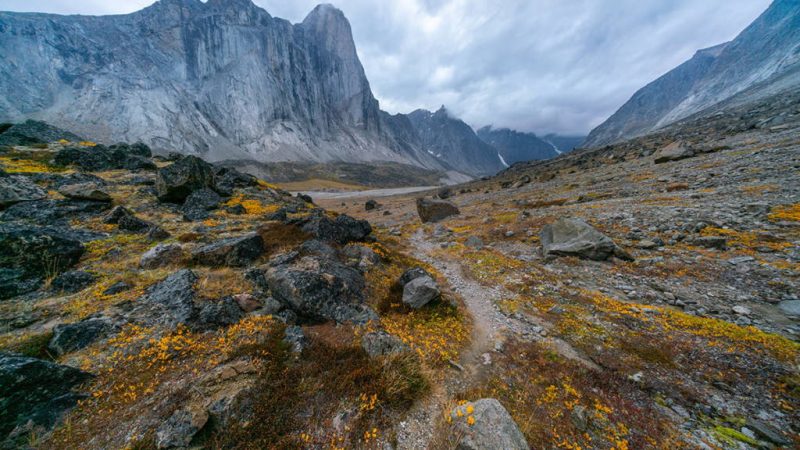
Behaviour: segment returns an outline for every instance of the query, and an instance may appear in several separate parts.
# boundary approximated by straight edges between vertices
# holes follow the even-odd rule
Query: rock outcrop
[[[627,260],[632,260],[631,256],[618,246],[609,238],[582,220],[576,219],[562,218],[552,224],[545,225],[540,234],[540,238],[545,256],[574,256],[594,260],[602,261],[614,256]]]
[[[530,448],[523,434],[506,409],[496,399],[488,398],[464,404],[457,407],[449,414],[454,428],[453,434],[458,437],[458,450],[502,449],[507,450],[526,450]]]
[[[452,203],[447,201],[424,198],[418,198],[416,201],[416,208],[421,221],[424,223],[441,221],[448,217],[460,214],[458,207]]]

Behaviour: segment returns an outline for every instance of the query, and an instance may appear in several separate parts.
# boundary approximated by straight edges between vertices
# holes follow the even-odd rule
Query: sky
[[[407,113],[419,108],[434,110],[445,104],[450,113],[477,128],[489,125],[539,133],[585,134],[605,120],[637,90],[693,56],[694,51],[731,40],[768,7],[772,0],[333,0],[350,20],[358,52],[375,96],[385,111]],[[65,14],[113,14],[133,12],[154,2],[145,0],[0,0],[0,10],[47,12]],[[273,15],[298,23],[320,1],[310,0],[253,0]]]

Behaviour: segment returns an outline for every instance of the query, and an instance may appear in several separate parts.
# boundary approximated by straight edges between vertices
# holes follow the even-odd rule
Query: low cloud
[[[372,0],[338,0],[336,6],[343,10],[351,22],[358,50],[376,97],[388,112],[408,112],[417,108],[435,109],[445,103],[451,112],[476,127],[490,124],[534,132],[585,133],[608,117],[639,88],[691,57],[696,50],[732,39],[770,5],[770,0],[568,0],[403,0],[379,2]],[[62,0],[0,0],[0,10],[96,14],[128,13],[148,5],[152,0],[93,0],[78,2]],[[298,23],[319,2],[312,0],[254,0],[273,15]]]

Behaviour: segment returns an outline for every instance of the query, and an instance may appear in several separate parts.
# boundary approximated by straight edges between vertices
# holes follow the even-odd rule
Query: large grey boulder
[[[526,450],[530,448],[524,436],[506,409],[496,399],[488,398],[458,406],[450,414],[453,425],[453,433],[458,439],[457,450],[485,450],[492,449],[515,450]]]
[[[186,156],[174,163],[159,170],[157,174],[155,186],[158,194],[158,199],[163,202],[180,203],[184,203],[187,198],[193,192],[205,188],[213,188],[214,184],[214,175],[212,166],[196,156]]]
[[[363,304],[364,298],[365,280],[359,271],[343,264],[337,260],[311,255],[301,257],[295,254],[274,257],[271,266],[264,275],[273,297],[302,318],[314,321],[324,321],[331,320],[341,323],[347,322],[361,324],[377,318],[376,313]]]
[[[660,164],[672,161],[676,161],[693,157],[696,154],[694,150],[686,144],[680,141],[676,141],[661,149],[657,154],[655,160],[655,164]]]
[[[182,261],[185,255],[185,252],[182,246],[178,244],[159,244],[149,250],[142,255],[140,259],[140,267],[144,269],[149,270],[176,264]]]
[[[34,183],[27,177],[18,175],[9,175],[4,173],[0,173],[0,210],[16,203],[43,199],[47,197],[46,192]]]
[[[206,220],[210,216],[210,211],[217,209],[222,201],[222,197],[214,191],[208,188],[204,188],[192,192],[187,198],[183,205],[182,210],[185,219],[192,221]]]
[[[365,240],[372,232],[372,228],[368,221],[355,219],[347,215],[340,215],[334,218],[329,217],[320,211],[312,216],[307,222],[301,225],[301,230],[324,242],[331,242],[343,245],[352,242]]]
[[[90,318],[76,323],[57,325],[53,331],[53,336],[48,344],[48,350],[56,356],[60,356],[86,347],[116,329],[114,324],[109,318]]]
[[[417,211],[422,223],[437,222],[451,216],[460,214],[460,212],[456,205],[448,201],[423,198],[417,198],[416,203]]]
[[[587,223],[580,219],[562,218],[551,224],[545,225],[540,232],[540,238],[545,256],[571,256],[600,261],[606,260],[612,256],[627,260],[634,259],[622,249],[614,243],[612,239],[606,236]]]
[[[30,433],[42,428],[48,429],[55,425],[65,411],[73,407],[84,395],[73,391],[81,384],[91,379],[93,375],[74,368],[34,358],[0,352],[0,448],[16,448],[13,444],[16,439],[26,438]]]
[[[194,272],[188,269],[184,269],[172,274],[163,280],[149,287],[146,291],[145,295],[139,302],[144,309],[142,313],[146,322],[152,322],[165,324],[171,326],[190,323],[196,317],[196,308],[195,304],[196,292],[194,286],[198,278]]]
[[[437,284],[432,277],[425,275],[414,279],[405,284],[403,288],[402,301],[404,304],[414,309],[418,309],[426,305],[432,301],[440,297],[441,293]]]
[[[213,266],[221,266],[242,267],[251,263],[261,256],[265,251],[264,242],[260,235],[256,233],[250,233],[243,236],[224,239],[202,247],[193,251],[192,256],[195,262],[202,265]]]
[[[213,329],[232,325],[238,323],[244,316],[244,312],[236,300],[233,297],[227,296],[215,301],[205,301],[199,308],[197,316],[197,322],[200,327]]]

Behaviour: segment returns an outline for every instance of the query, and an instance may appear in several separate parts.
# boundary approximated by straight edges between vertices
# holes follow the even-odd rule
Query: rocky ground
[[[262,180],[191,157],[157,158],[141,145],[100,146],[33,125],[0,130],[15,139],[0,150],[0,419],[0,434],[5,448],[420,448],[705,449],[794,448],[800,445],[799,286],[800,264],[800,123],[796,103],[776,101],[754,113],[736,110],[617,146],[576,152],[551,161],[514,166],[496,177],[436,191],[379,198],[313,199],[291,195]]]

